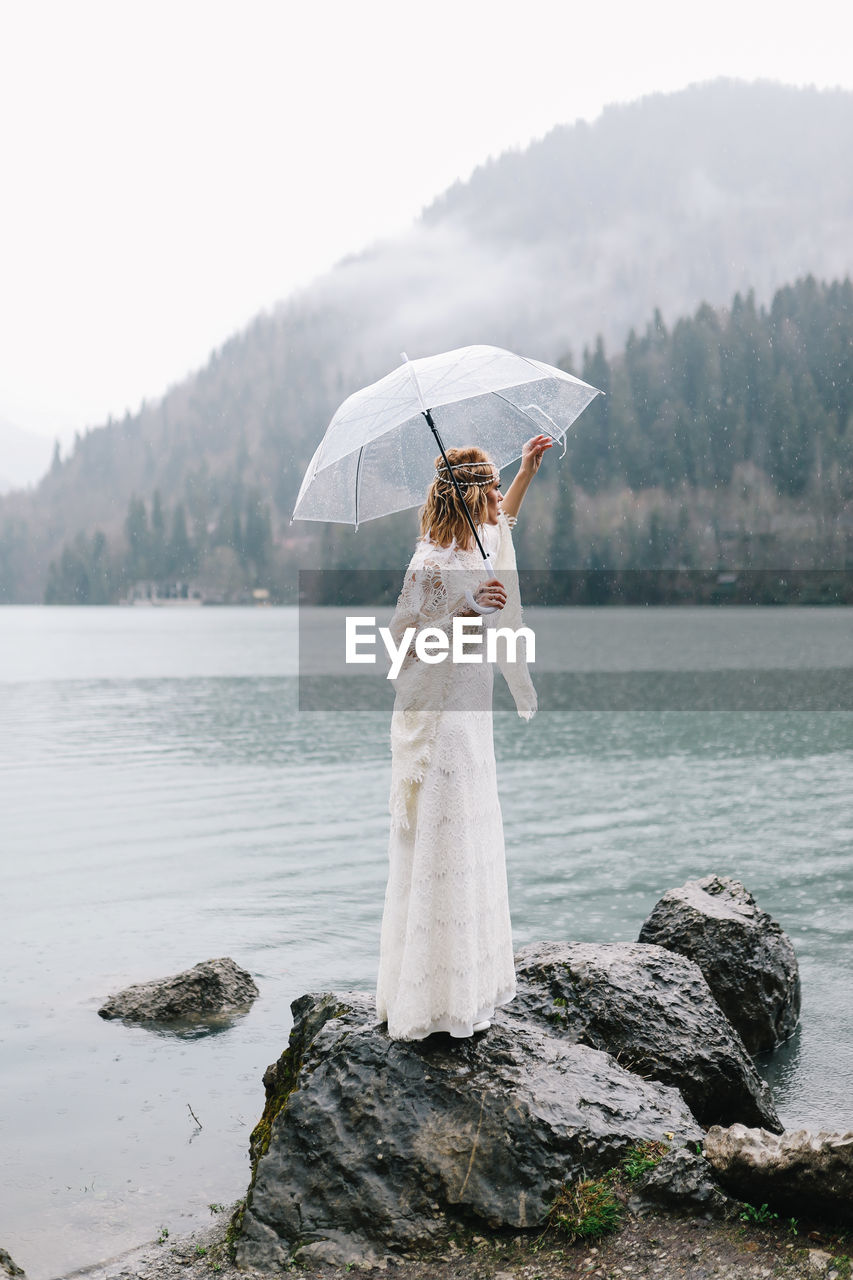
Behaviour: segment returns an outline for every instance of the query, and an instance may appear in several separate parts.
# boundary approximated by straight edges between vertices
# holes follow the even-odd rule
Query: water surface
[[[248,1135],[262,1108],[261,1074],[286,1046],[291,1000],[308,989],[374,984],[387,841],[388,721],[386,710],[314,714],[297,711],[296,610],[0,609],[0,835],[3,915],[1,1008],[0,1240],[34,1280],[43,1280],[211,1216],[207,1205],[231,1202],[246,1190]],[[853,623],[850,610],[555,610],[531,620],[570,639],[576,672],[628,672],[636,688],[670,670],[718,688],[721,710],[542,711],[528,726],[508,712],[495,718],[515,941],[632,939],[663,890],[711,871],[740,878],[793,938],[805,988],[802,1026],[790,1043],[765,1064],[785,1124],[853,1128],[853,887],[853,713],[825,710],[742,711],[731,705],[731,670],[851,675]],[[101,1021],[95,1011],[111,990],[227,954],[254,973],[262,994],[248,1015],[216,1034],[187,1038]]]

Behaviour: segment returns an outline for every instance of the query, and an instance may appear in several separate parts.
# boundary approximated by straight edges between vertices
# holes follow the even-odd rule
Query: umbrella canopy
[[[422,503],[433,477],[437,442],[430,425],[439,433],[445,449],[475,445],[486,451],[500,469],[521,455],[523,443],[533,434],[547,434],[560,441],[577,417],[600,391],[553,366],[494,347],[477,345],[406,362],[379,381],[351,395],[335,413],[303,479],[292,518],[357,524]]]

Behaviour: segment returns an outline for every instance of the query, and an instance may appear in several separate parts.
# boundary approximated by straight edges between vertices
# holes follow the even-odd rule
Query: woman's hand
[[[478,585],[474,592],[474,598],[481,607],[495,607],[500,610],[506,605],[507,594],[503,585],[496,579],[491,579]]]
[[[545,451],[553,446],[554,442],[553,438],[547,435],[541,434],[527,441],[524,445],[522,451],[521,469],[532,475],[536,473],[541,463]]]

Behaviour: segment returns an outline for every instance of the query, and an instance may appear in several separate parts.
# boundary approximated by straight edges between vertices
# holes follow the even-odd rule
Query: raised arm
[[[508,518],[517,516],[530,483],[538,469],[545,451],[553,445],[553,439],[546,435],[539,435],[526,442],[523,448],[521,464],[517,474],[503,499],[501,510]]]

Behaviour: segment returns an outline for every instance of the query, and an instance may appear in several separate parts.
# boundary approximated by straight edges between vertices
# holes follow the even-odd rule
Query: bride
[[[485,661],[420,661],[411,646],[398,676],[391,729],[392,767],[389,873],[382,926],[376,1010],[394,1039],[418,1040],[439,1031],[461,1038],[486,1029],[496,1008],[514,998],[515,980],[501,813],[498,798],[491,715],[492,664]],[[498,577],[484,581],[482,559],[441,456],[421,514],[421,532],[390,627],[398,647],[407,627],[436,628],[450,637],[454,617],[481,617],[483,627],[519,628],[522,624],[511,529],[528,487],[552,441],[542,434],[525,443],[519,472],[503,498],[497,470],[483,450],[473,447],[447,450],[447,458]],[[536,710],[536,696],[524,660],[498,647],[498,660],[522,718],[529,719]],[[485,655],[485,644],[473,647],[470,628],[468,653]]]

